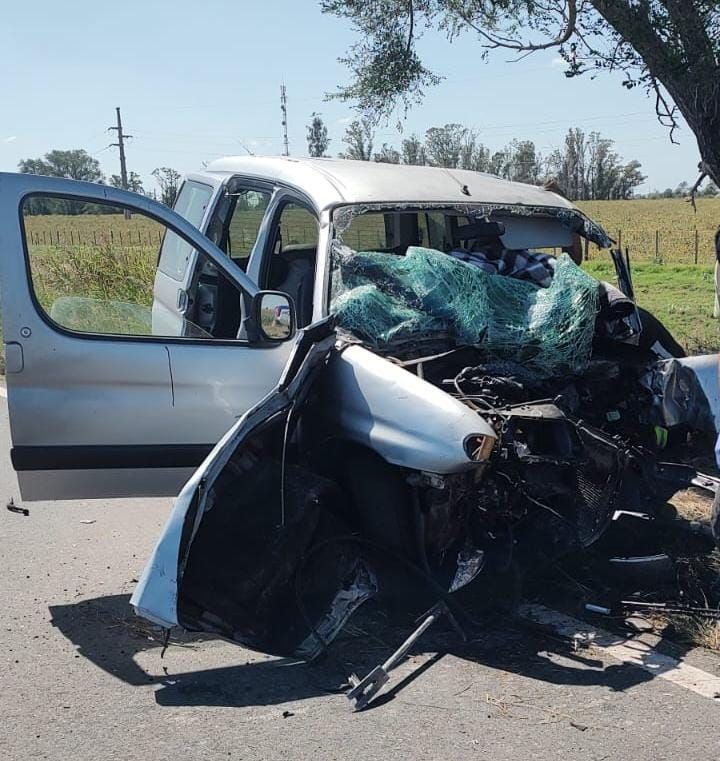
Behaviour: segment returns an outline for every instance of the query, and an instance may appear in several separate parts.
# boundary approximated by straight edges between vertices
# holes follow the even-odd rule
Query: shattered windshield
[[[565,209],[528,210],[511,207],[481,207],[405,209],[346,207],[335,213],[336,234],[332,252],[331,312],[335,314],[340,327],[376,350],[395,352],[401,344],[436,337],[453,346],[474,345],[496,358],[512,359],[545,374],[582,371],[589,360],[599,298],[598,283],[577,266],[581,254],[579,233],[592,235],[597,244],[608,245],[607,236],[584,216]]]

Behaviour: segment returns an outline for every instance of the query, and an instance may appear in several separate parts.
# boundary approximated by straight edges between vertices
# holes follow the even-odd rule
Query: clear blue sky
[[[321,112],[330,130],[332,154],[342,150],[341,138],[353,111],[342,102],[324,102],[324,94],[347,77],[338,60],[354,37],[343,21],[321,15],[316,0],[202,0],[124,0],[116,4],[91,0],[38,0],[3,3],[3,42],[0,51],[0,170],[15,170],[20,159],[39,156],[54,148],[84,148],[97,157],[106,173],[119,173],[117,151],[106,147],[112,138],[105,128],[114,122],[114,106],[121,106],[126,132],[135,136],[127,148],[128,165],[152,188],[151,169],[165,164],[185,173],[218,156],[243,153],[242,143],[255,153],[281,153],[279,86],[283,80],[287,85],[291,154],[306,154],[305,127],[313,110]],[[447,78],[407,117],[404,132],[422,134],[427,127],[455,121],[477,128],[484,144],[497,149],[514,137],[533,140],[543,154],[559,144],[569,126],[598,131],[616,141],[616,148],[626,159],[639,158],[649,179],[644,189],[665,188],[695,178],[698,154],[693,136],[686,128],[678,136],[681,146],[670,145],[666,130],[655,121],[652,102],[639,91],[625,91],[618,76],[566,80],[555,54],[539,54],[512,65],[501,51],[488,63],[481,62],[479,44],[469,37],[449,45],[441,36],[429,35],[422,42],[430,67]],[[400,143],[394,124],[380,129],[375,142]]]

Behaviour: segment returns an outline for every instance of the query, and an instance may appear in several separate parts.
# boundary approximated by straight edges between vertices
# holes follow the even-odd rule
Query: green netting
[[[438,251],[410,246],[405,256],[375,252],[357,252],[338,246],[333,257],[333,296],[331,308],[341,326],[379,348],[391,340],[443,331],[457,344],[477,344],[481,339],[481,348],[490,358],[514,360],[546,376],[582,371],[589,361],[598,303],[598,283],[573,263],[568,255],[557,258],[554,279],[549,287],[541,288],[529,282],[488,273]]]

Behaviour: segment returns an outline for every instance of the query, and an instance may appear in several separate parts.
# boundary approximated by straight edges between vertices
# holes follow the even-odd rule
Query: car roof
[[[191,175],[198,179],[210,175],[216,180],[235,175],[268,179],[298,188],[308,196],[318,210],[344,204],[384,203],[393,204],[419,203],[476,204],[489,203],[507,205],[576,209],[574,205],[561,196],[537,186],[504,180],[489,174],[466,170],[325,158],[237,156],[230,156],[212,161],[204,172]]]

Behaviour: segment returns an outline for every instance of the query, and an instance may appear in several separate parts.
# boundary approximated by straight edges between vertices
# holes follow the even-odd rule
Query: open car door
[[[230,312],[247,314],[259,292],[257,286],[217,247],[179,214],[148,198],[102,185],[33,175],[0,173],[0,273],[8,400],[12,441],[12,458],[24,500],[164,495],[174,495],[232,423],[274,388],[291,352],[292,332],[286,324],[274,326],[283,339],[262,341],[245,328],[232,336],[215,336],[193,324],[193,309],[213,307],[195,296],[221,280]],[[198,267],[193,292],[178,290],[177,298],[188,320],[169,331],[152,318],[153,285],[160,242],[175,235]]]
[[[262,652],[312,658],[331,640],[359,605],[376,592],[375,579],[343,525],[339,487],[311,470],[302,438],[296,435],[307,423],[300,425],[309,392],[335,346],[335,335],[326,319],[303,331],[277,388],[229,430],[182,490],[130,602],[138,614],[166,628],[179,625],[188,630],[212,632]]]

